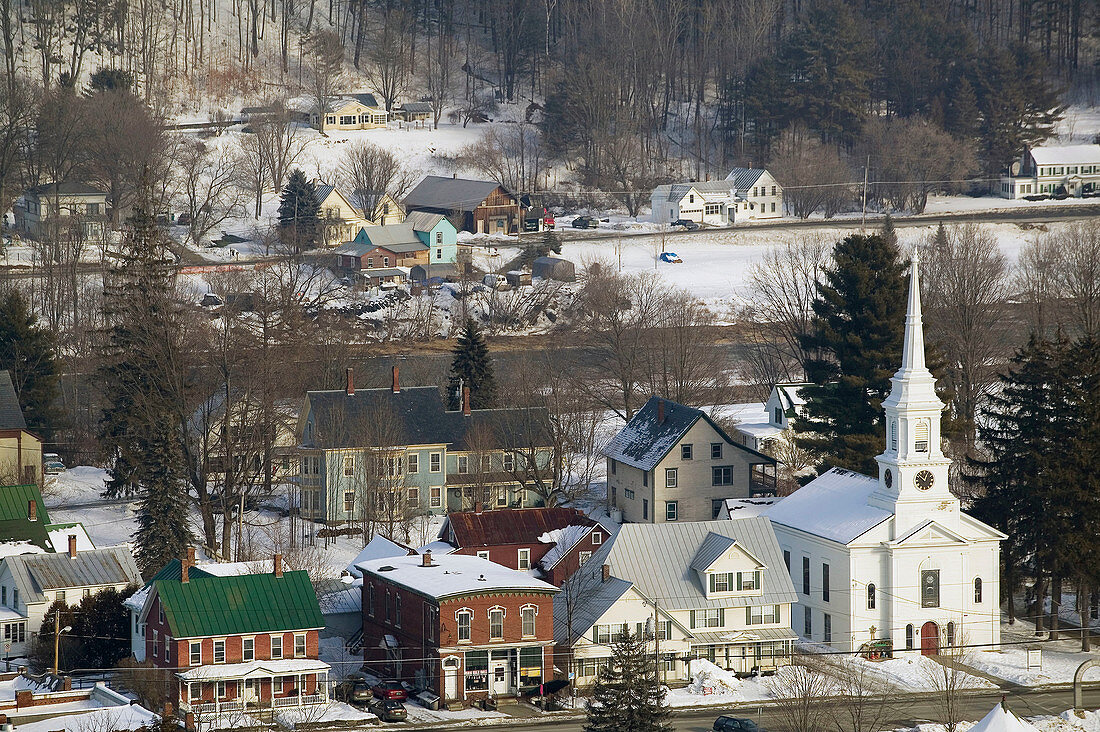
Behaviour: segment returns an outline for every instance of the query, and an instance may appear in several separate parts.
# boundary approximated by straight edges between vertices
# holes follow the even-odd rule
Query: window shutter
[[[746,606],[745,611],[746,609],[746,625],[752,624],[752,610],[751,606]]]
[[[763,572],[759,571],[754,572],[754,577],[755,589],[758,591],[762,590],[762,573]]]
[[[736,583],[736,589],[741,592],[743,588],[742,574],[739,572],[736,573],[737,578]]]
[[[696,610],[691,610],[690,613],[690,627],[694,629],[696,626]]]
[[[725,608],[719,608],[719,625],[724,627],[725,623]]]
[[[594,625],[592,628],[592,643],[599,643],[599,627]]]

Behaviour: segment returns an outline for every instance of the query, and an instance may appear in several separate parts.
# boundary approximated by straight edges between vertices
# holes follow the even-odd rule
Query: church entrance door
[[[934,655],[938,655],[939,649],[939,630],[936,623],[929,621],[924,624],[921,629],[921,654],[927,656]]]

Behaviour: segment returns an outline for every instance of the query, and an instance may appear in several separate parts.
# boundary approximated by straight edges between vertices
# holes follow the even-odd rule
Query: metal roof
[[[63,182],[59,184],[45,184],[37,186],[28,190],[28,192],[37,195],[51,195],[80,196],[91,196],[106,197],[106,192],[92,186],[78,182]]]
[[[313,587],[306,571],[288,571],[278,578],[272,573],[206,577],[191,577],[186,584],[177,579],[155,580],[154,587],[163,607],[174,638],[187,638],[322,628],[324,623]]]
[[[460,548],[534,543],[545,533],[572,525],[595,526],[596,522],[577,509],[556,506],[535,508],[494,510],[479,512],[451,512],[438,536],[446,541],[453,534],[456,545]]]
[[[11,376],[10,371],[3,369],[0,373],[0,429],[15,429],[26,430],[26,423],[18,399]]]
[[[29,603],[46,601],[43,592],[48,590],[103,586],[121,584],[141,584],[140,573],[128,548],[120,546],[79,552],[73,558],[66,553],[31,554],[8,557],[4,560],[24,595],[24,601]]]
[[[691,563],[690,568],[697,571],[705,571],[717,559],[731,547],[737,543],[734,538],[710,532],[706,537]]]
[[[554,613],[553,620],[555,641],[571,645],[588,631],[616,602],[632,588],[632,582],[614,577],[602,582],[599,574],[588,573],[575,575],[563,585],[563,591],[554,597]],[[571,602],[573,606],[571,613],[569,606]],[[595,565],[598,571],[600,565]]]
[[[413,231],[430,232],[440,221],[447,220],[443,214],[420,211],[413,211],[408,214],[403,223],[409,226]]]
[[[742,190],[746,190],[757,182],[763,174],[767,172],[765,169],[747,168],[742,168],[738,167],[733,169],[726,177],[726,181],[732,181],[737,189]]]
[[[49,524],[50,520],[40,491],[35,483],[26,485],[0,486],[0,521],[28,521],[28,507],[31,500],[35,501],[37,523],[44,524]]]
[[[400,111],[411,113],[431,113],[433,109],[431,102],[405,102],[400,107]]]
[[[502,186],[494,181],[485,181],[434,176],[427,176],[404,197],[403,203],[407,209],[432,209],[446,211],[474,211],[493,191]]]

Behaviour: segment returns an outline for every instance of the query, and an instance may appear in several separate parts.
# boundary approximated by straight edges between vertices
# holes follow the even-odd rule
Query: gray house
[[[308,392],[299,418],[300,458],[300,515],[327,525],[368,520],[399,523],[414,515],[468,509],[479,503],[486,508],[530,507],[541,505],[557,471],[548,412],[542,408],[469,409],[468,391],[463,409],[447,410],[438,386],[401,387],[395,366],[390,388],[356,389],[350,368],[345,389]]]

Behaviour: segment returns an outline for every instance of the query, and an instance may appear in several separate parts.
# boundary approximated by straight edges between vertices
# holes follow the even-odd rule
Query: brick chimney
[[[71,559],[75,559],[77,554],[77,539],[76,535],[68,535],[68,554]]]
[[[346,367],[346,392],[347,396],[354,396],[355,392],[354,385],[353,367]]]
[[[283,578],[282,554],[277,552],[273,557],[273,573],[276,578]]]
[[[658,397],[657,408],[657,420],[658,424],[663,424],[665,420],[665,413],[664,400]]]
[[[28,520],[33,522],[37,520],[37,502],[33,499],[28,500],[28,510],[27,514]]]
[[[603,582],[607,582],[610,578],[610,569],[611,569],[609,564],[603,564],[601,568],[601,577]]]
[[[392,368],[392,378],[391,389],[392,393],[400,393],[399,376],[399,367],[395,365]]]
[[[189,569],[190,565],[188,561],[185,560],[181,562],[181,583],[185,584],[189,583]]]
[[[463,387],[462,392],[462,409],[463,415],[468,417],[471,415],[470,396],[470,391],[469,387]]]
[[[426,550],[422,555],[422,560],[421,567],[429,567],[433,566],[431,550]]]
[[[474,513],[482,513],[484,509],[484,504],[480,501],[476,501],[474,504]]]
[[[186,559],[187,563],[194,567],[196,558],[196,549],[192,546],[188,546],[186,553]]]

